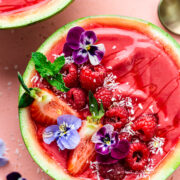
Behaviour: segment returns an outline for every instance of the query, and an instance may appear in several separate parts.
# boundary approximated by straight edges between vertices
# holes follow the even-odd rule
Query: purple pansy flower
[[[57,125],[53,125],[49,126],[44,130],[43,135],[43,139],[46,144],[49,144],[55,140],[56,140],[58,146],[60,150],[69,149],[75,149],[77,145],[78,145],[80,141],[80,137],[77,131],[77,129],[79,129],[81,125],[81,119],[78,118],[72,115],[62,115],[57,118]]]
[[[106,124],[100,129],[92,136],[92,142],[95,143],[95,149],[97,153],[97,161],[98,161],[105,164],[109,164],[116,163],[117,161],[126,157],[129,151],[130,145],[128,141],[127,140],[123,140],[119,141],[118,137],[118,133],[115,131],[113,126],[109,124]]]
[[[63,52],[65,56],[65,57],[72,56],[76,64],[82,64],[88,61],[89,58],[91,64],[94,65],[98,65],[102,59],[104,55],[105,52],[105,48],[103,44],[99,44],[95,45],[94,44],[97,40],[96,34],[92,31],[86,31],[82,28],[77,26],[78,27],[71,28],[68,33],[67,35],[66,42],[64,45]]]
[[[8,163],[8,159],[3,156],[5,152],[5,145],[3,141],[3,140],[0,139],[0,167],[3,166],[4,166]]]
[[[11,172],[13,173],[8,174],[6,178],[8,179],[6,180],[27,180],[24,178],[22,178],[20,173],[16,172]]]

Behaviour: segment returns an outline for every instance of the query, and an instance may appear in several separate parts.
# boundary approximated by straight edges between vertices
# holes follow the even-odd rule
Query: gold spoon
[[[176,34],[180,35],[180,0],[161,0],[158,7],[158,15],[161,22],[163,26],[169,30],[170,31]]]

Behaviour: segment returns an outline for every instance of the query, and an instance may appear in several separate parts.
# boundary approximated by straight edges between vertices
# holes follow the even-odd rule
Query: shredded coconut
[[[131,135],[135,135],[135,132],[132,130],[131,126],[133,123],[134,122],[129,122],[129,124],[128,122],[122,130],[121,128],[121,132],[125,132],[130,134]]]
[[[163,152],[163,147],[165,140],[164,138],[157,137],[153,137],[151,141],[149,142],[148,146],[150,150],[151,153],[154,154],[159,154],[159,152],[162,156]]]
[[[112,48],[112,49],[116,49],[117,47],[115,44]]]
[[[115,88],[120,84],[114,81],[117,79],[117,76],[113,75],[113,73],[109,73],[111,74],[108,74],[106,78],[105,77],[103,86],[108,89],[111,90],[115,89]]]
[[[96,173],[97,177],[97,180],[100,180],[99,169],[99,163],[96,161],[92,162],[91,160],[90,163],[90,168],[93,170],[92,173]]]

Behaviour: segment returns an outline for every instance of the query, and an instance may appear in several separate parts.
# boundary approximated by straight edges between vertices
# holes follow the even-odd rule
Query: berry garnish
[[[107,89],[102,87],[103,88],[98,89],[94,95],[99,104],[102,102],[104,108],[107,109],[109,108],[112,103],[112,99],[111,101],[112,97],[112,93],[111,91]]]
[[[72,106],[74,108],[79,110],[85,107],[87,98],[86,97],[86,93],[84,92],[85,91],[79,88],[71,88],[67,93],[67,100]]]
[[[149,151],[146,145],[142,143],[138,142],[135,142],[131,144],[130,147],[129,153],[126,158],[126,161],[131,169],[134,170],[142,170],[144,169],[146,164],[147,164],[149,155]]]
[[[127,112],[126,108],[122,107],[113,107],[107,111],[106,112],[105,117],[103,119],[103,124],[108,124],[106,123],[113,125],[116,130],[117,128],[117,130],[122,128],[125,124],[127,121],[128,116],[128,112]]]
[[[123,140],[124,139],[130,142],[132,139],[132,137],[129,133],[125,132],[121,132],[118,136],[119,140]]]
[[[145,141],[149,141],[155,134],[157,127],[157,120],[155,116],[153,115],[143,115],[140,117],[133,123],[132,128],[135,131],[139,133],[138,135],[141,140]]]
[[[97,66],[87,65],[85,66],[81,69],[80,76],[80,81],[82,88],[83,88],[89,91],[90,90],[94,92],[95,92],[95,90],[99,87],[103,85],[104,79],[106,76],[106,71],[104,67],[100,65]]]
[[[62,69],[61,72],[63,76],[63,79],[65,84],[68,88],[77,87],[78,83],[78,72],[77,65],[76,65],[72,63],[70,64],[65,64]]]
[[[120,163],[115,163],[117,164],[106,165],[102,164],[104,165],[99,164],[99,172],[100,176],[104,178],[104,179],[117,180],[121,180],[123,179],[125,175],[125,171],[123,167]]]

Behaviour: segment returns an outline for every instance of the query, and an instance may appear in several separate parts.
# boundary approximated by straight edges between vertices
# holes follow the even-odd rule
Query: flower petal
[[[81,34],[80,41],[81,43],[86,46],[89,45],[91,45],[95,43],[97,39],[96,34],[92,31],[85,31]]]
[[[110,138],[114,130],[114,127],[112,125],[108,124],[105,124],[107,125],[102,126],[106,128],[106,134],[109,134],[110,136]]]
[[[95,145],[95,149],[97,153],[104,155],[106,155],[110,153],[110,147],[109,146],[102,143],[98,143]]]
[[[0,156],[0,167],[4,166],[8,163],[8,159],[2,156]]]
[[[62,115],[58,117],[57,120],[57,124],[60,125],[64,123],[67,125],[69,125],[67,126],[72,128],[70,129],[79,129],[80,126],[81,128],[81,119],[80,119],[73,115]]]
[[[61,138],[60,137],[57,141],[57,144],[60,149],[60,150],[64,150],[65,148],[61,142]]]
[[[83,32],[84,32],[84,29],[81,27],[77,27],[79,26],[72,28],[71,28],[68,33],[67,36],[66,40],[70,48],[73,48],[71,49],[76,50],[80,48],[80,37]]]
[[[105,137],[106,133],[107,133],[106,128],[104,125],[103,127],[98,130],[96,134],[98,135],[96,136]]]
[[[79,143],[80,141],[80,137],[79,133],[75,130],[71,130],[69,135],[67,137],[63,136],[61,138],[61,142],[66,149],[75,149]]]
[[[104,164],[113,164],[118,162],[118,160],[111,157],[110,154],[106,155],[97,154],[96,159],[99,163]]]
[[[17,180],[21,178],[21,177],[20,173],[16,172],[11,172],[13,173],[8,174],[6,178],[8,179],[6,180]],[[24,178],[21,179],[26,180]]]
[[[93,134],[93,135],[91,139],[92,142],[95,143],[102,143],[101,138],[102,137],[96,134],[98,133]]]
[[[111,140],[111,146],[116,146],[119,142],[118,133],[116,131],[112,133]]]
[[[90,50],[88,52],[89,59],[91,64],[95,66],[96,65],[98,65],[101,61],[103,57],[105,52],[105,48],[103,44],[99,44],[95,46],[91,46]]]
[[[3,140],[1,138],[0,140],[0,156],[2,156],[4,154],[5,150],[5,144]]]
[[[111,151],[111,156],[116,159],[122,159],[126,157],[128,155],[130,147],[130,143],[126,140],[121,140],[116,147],[114,147]]]
[[[44,130],[43,135],[43,140],[46,144],[50,144],[52,142],[58,137],[59,127],[58,125],[52,125],[50,126],[49,126]]]
[[[64,56],[67,57],[72,56],[72,54],[73,50],[69,47],[68,43],[65,43],[63,49]]]
[[[73,52],[73,58],[75,63],[77,64],[81,64],[87,61],[88,59],[88,52],[84,49],[80,49]]]

